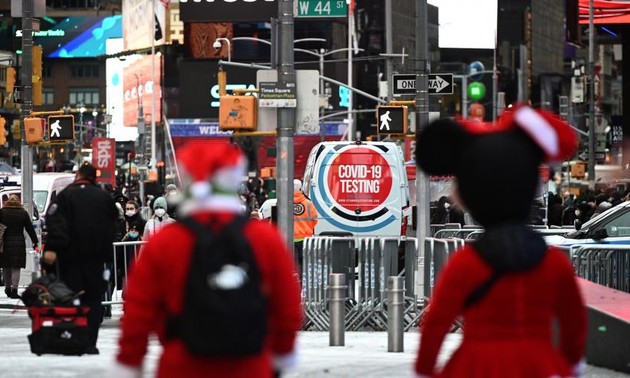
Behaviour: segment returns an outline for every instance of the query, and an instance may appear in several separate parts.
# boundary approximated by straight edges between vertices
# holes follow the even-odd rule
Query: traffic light
[[[5,118],[0,116],[0,146],[4,146],[6,143],[6,132],[5,128],[6,124],[6,120]]]
[[[15,67],[7,67],[6,70],[6,93],[12,95],[16,80],[16,71]]]
[[[43,101],[43,97],[42,64],[42,46],[35,45],[33,46],[32,63],[32,95],[33,105],[42,105]]]
[[[30,117],[24,119],[25,134],[26,140],[28,144],[36,144],[42,142],[44,133],[45,125],[45,119],[36,117]]]
[[[220,130],[224,131],[233,130],[243,130],[247,131],[256,130],[257,126],[257,99],[253,96],[220,96],[219,123]]]

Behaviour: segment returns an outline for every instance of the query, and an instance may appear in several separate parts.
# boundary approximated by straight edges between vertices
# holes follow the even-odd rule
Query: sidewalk
[[[411,377],[419,340],[417,330],[405,333],[403,353],[387,353],[387,332],[345,332],[345,347],[329,347],[329,334],[325,332],[300,332],[298,340],[299,365],[296,370],[282,376],[286,378],[347,377],[374,378],[379,377]],[[105,320],[100,332],[98,345],[101,354],[97,356],[67,356],[45,355],[39,357],[30,353],[29,345],[26,337],[30,332],[30,322],[25,310],[11,310],[17,301],[5,297],[3,287],[0,296],[0,333],[0,347],[4,358],[0,358],[0,369],[3,377],[15,378],[30,377],[107,377],[107,370],[113,361],[117,348],[117,339],[119,334],[118,321],[122,313],[122,307],[116,304],[113,309],[113,318]],[[450,356],[461,341],[462,334],[457,333],[447,335],[438,363],[443,364]],[[153,376],[161,348],[154,340],[150,345],[148,354],[145,360],[145,377]],[[589,365],[584,377],[593,378],[618,378],[630,376],[595,367]]]

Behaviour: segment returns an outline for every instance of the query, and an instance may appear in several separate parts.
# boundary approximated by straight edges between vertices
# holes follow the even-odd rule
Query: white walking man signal
[[[389,112],[389,110],[380,116],[380,125],[379,130],[383,130],[386,126],[386,128],[389,132],[390,128],[389,122],[393,120],[389,117],[390,110]]]
[[[60,133],[61,127],[60,122],[61,121],[57,120],[51,125],[51,131],[52,129],[50,136],[51,138],[56,136],[56,137],[60,138],[61,137]]]

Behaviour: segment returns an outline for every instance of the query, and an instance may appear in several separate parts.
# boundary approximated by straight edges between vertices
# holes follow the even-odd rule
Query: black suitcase
[[[38,355],[47,354],[78,355],[82,355],[90,345],[90,337],[87,325],[87,314],[90,307],[73,306],[75,307],[55,307],[51,306],[35,307],[28,307],[28,312],[29,316],[32,320],[32,334],[28,335],[28,339],[30,344],[31,352]]]

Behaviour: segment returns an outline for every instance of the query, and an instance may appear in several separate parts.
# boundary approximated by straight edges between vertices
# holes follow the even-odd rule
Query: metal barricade
[[[117,304],[123,303],[122,296],[122,290],[124,287],[131,263],[138,258],[141,246],[147,242],[141,241],[126,241],[124,242],[114,242],[112,250],[113,256],[113,264],[106,266],[110,271],[110,277],[108,283],[108,287],[105,300],[102,302],[104,305]]]
[[[573,258],[573,264],[577,275],[592,282],[625,292],[630,293],[630,246],[622,245],[600,244],[583,244],[585,245],[572,246],[570,252]]]

